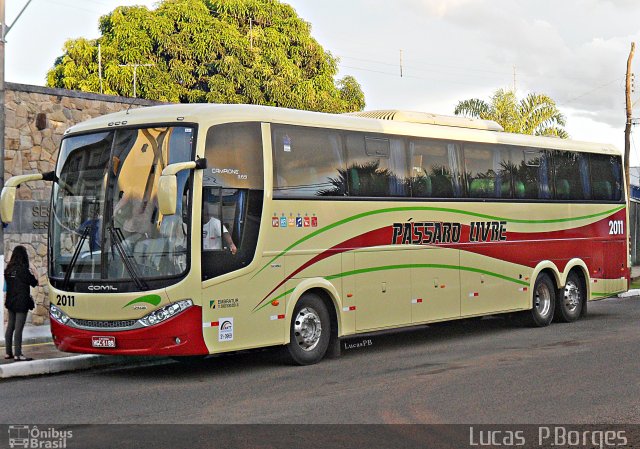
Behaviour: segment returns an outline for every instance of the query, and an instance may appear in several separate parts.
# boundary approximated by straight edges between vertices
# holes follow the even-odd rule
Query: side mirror
[[[185,162],[170,164],[164,168],[159,180],[157,195],[159,209],[161,214],[166,215],[175,215],[177,207],[177,179],[176,174],[183,170],[202,169],[206,168],[206,159],[199,159],[196,161]]]
[[[16,195],[17,187],[21,184],[25,182],[43,180],[50,181],[54,181],[57,179],[54,172],[50,172],[43,174],[31,174],[14,176],[7,180],[0,194],[0,218],[2,222],[7,224],[12,222]]]
[[[177,203],[177,179],[176,175],[166,175],[162,174],[159,180],[157,196],[160,213],[164,215],[173,215],[176,213]]]
[[[0,197],[0,218],[3,223],[9,223],[12,221],[14,209],[16,193],[17,188],[13,186],[5,186],[2,190]]]

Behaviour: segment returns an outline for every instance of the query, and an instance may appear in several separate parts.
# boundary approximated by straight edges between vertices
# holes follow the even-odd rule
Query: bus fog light
[[[175,342],[178,346],[181,342],[181,341],[179,337],[177,337],[175,338]]]
[[[190,299],[185,299],[163,307],[152,312],[138,320],[142,325],[147,326],[158,324],[182,312],[193,305],[193,301]]]

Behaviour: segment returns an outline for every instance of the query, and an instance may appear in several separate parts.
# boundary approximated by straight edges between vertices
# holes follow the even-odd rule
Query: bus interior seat
[[[564,179],[558,179],[556,182],[556,195],[558,199],[569,199],[570,197],[570,185],[568,180]]]
[[[593,183],[593,195],[595,199],[606,199],[604,200],[612,199],[612,187],[610,182],[606,181],[597,181]]]
[[[159,229],[160,237],[140,240],[135,245],[135,249],[134,254],[139,265],[144,266],[143,271],[147,274],[155,274],[158,272],[164,272],[163,268],[165,264],[170,262],[167,257],[172,246],[177,246],[181,244],[180,239],[185,237],[180,235],[183,231],[182,224],[182,220],[177,216],[164,216]]]
[[[396,176],[392,175],[389,179],[388,193],[392,196],[405,196],[406,192],[406,186],[404,182]]]
[[[349,189],[351,194],[354,195],[359,195],[361,187],[360,177],[359,176],[358,169],[354,167],[349,170],[349,175],[350,173],[349,180],[350,180],[349,185]]]
[[[500,191],[495,193],[499,193],[501,199],[502,198],[510,198],[511,196],[511,184],[507,181],[502,180],[500,187]],[[497,187],[496,190],[498,190]]]
[[[452,180],[444,174],[438,174],[433,176],[432,183],[432,189],[434,197],[445,198],[451,198],[454,196],[453,193],[454,192]]]
[[[481,178],[472,180],[469,190],[471,197],[482,198],[487,197],[491,197],[494,193],[495,184],[493,179],[489,178]]]
[[[526,192],[525,186],[523,182],[521,181],[516,181],[514,184],[514,192],[515,198],[525,198]]]
[[[415,177],[412,184],[413,196],[420,197],[431,197],[433,191],[432,186],[432,182],[430,176],[425,174]]]

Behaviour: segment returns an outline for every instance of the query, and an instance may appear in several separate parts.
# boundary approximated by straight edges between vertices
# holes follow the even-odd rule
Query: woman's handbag
[[[29,300],[28,305],[29,310],[33,310],[35,308],[35,304],[34,300],[32,296],[29,296]]]

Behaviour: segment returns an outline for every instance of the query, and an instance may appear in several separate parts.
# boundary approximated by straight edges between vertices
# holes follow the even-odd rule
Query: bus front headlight
[[[143,326],[150,326],[158,324],[182,312],[193,305],[193,301],[190,299],[185,299],[163,307],[152,312],[138,320]]]
[[[62,310],[55,306],[56,305],[51,304],[50,307],[50,317],[54,319],[56,321],[62,324],[66,324],[69,320],[69,318]]]

